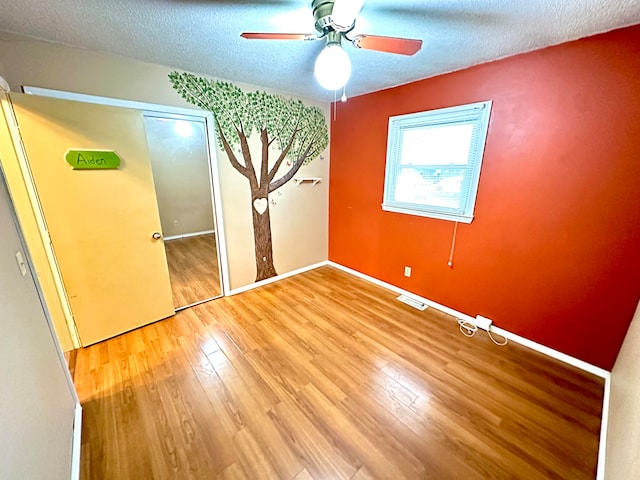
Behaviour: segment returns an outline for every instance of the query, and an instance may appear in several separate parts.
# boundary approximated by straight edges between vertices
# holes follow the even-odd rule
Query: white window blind
[[[389,127],[383,209],[389,211],[452,220],[467,223],[472,221],[491,107],[491,101],[393,117],[389,121]]]

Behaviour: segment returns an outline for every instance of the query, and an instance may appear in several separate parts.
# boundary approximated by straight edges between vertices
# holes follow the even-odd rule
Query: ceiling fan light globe
[[[353,26],[357,16],[361,10],[366,0],[336,0],[331,14],[331,21],[337,31],[349,31]]]
[[[336,90],[341,88],[346,84],[350,77],[351,71],[351,63],[347,54],[340,45],[334,44],[328,44],[321,52],[318,56],[315,63],[315,76],[319,84],[324,88],[328,90]]]

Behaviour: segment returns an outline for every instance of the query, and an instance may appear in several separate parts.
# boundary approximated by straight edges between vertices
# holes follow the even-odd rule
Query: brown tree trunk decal
[[[277,275],[273,262],[273,255],[271,231],[269,204],[265,194],[258,192],[252,192],[252,212],[256,268],[256,281],[263,280]],[[262,204],[263,199],[264,201],[265,209],[261,214]]]
[[[226,82],[213,81],[185,73],[172,72],[169,76],[173,86],[185,100],[214,114],[220,147],[224,150],[232,166],[248,180],[251,196],[251,206],[254,236],[254,249],[256,268],[256,282],[278,275],[273,260],[273,251],[269,204],[269,195],[292,179],[301,167],[309,163],[325,149],[328,143],[328,132],[324,114],[316,107],[306,106],[300,101],[258,91],[247,94],[236,86]],[[254,165],[248,140],[254,132],[259,134],[261,144],[260,165]],[[285,160],[289,160],[285,169],[281,168]],[[269,154],[278,151],[272,160]],[[240,151],[233,149],[239,146]]]

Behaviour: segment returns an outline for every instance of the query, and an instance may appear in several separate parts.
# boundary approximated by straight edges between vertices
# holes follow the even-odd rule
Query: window
[[[389,126],[383,210],[430,217],[468,223],[472,221],[479,178],[491,107],[491,101],[471,104],[389,118]]]

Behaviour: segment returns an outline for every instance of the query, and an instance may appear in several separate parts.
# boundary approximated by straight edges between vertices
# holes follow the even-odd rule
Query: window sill
[[[469,224],[473,221],[474,216],[458,215],[443,213],[404,208],[382,204],[382,209],[385,211],[410,215],[451,221]]]

